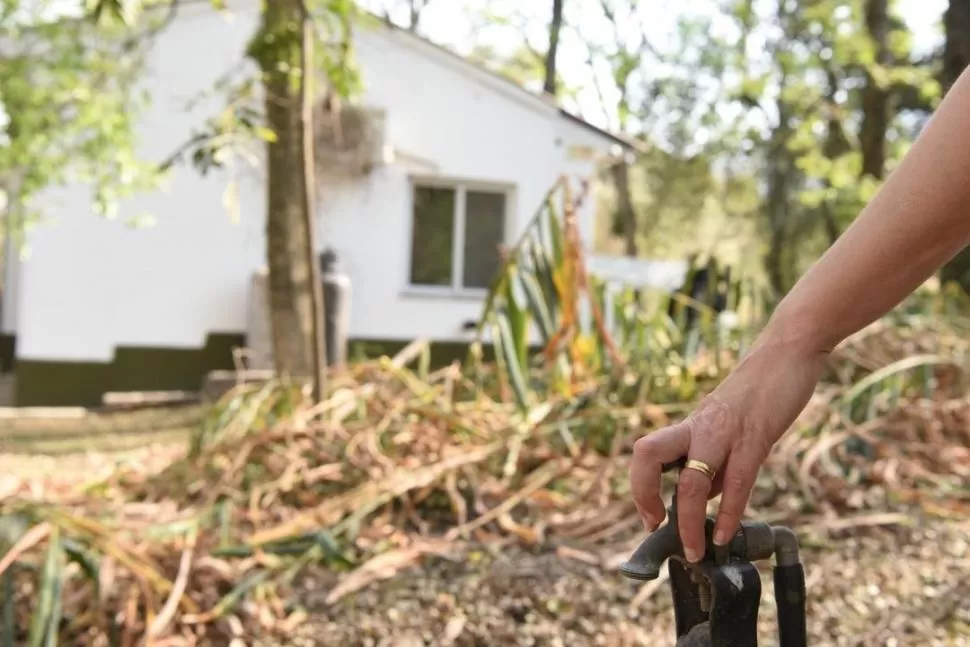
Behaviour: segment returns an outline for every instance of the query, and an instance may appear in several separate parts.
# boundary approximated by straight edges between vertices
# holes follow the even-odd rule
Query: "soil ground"
[[[463,546],[451,554],[426,559],[422,563],[328,605],[326,595],[345,574],[321,569],[306,573],[298,586],[298,601],[310,614],[293,639],[247,639],[244,644],[265,647],[339,646],[412,647],[423,645],[664,647],[673,644],[673,619],[666,582],[643,585],[622,578],[615,569],[632,544],[607,547],[564,546],[527,550],[508,544]],[[913,513],[912,524],[801,531],[808,582],[810,646],[970,646],[970,519],[922,518]],[[41,497],[99,475],[121,460],[148,468],[168,462],[179,449],[168,443],[120,453],[67,455],[55,458],[20,454],[0,454],[0,497],[20,493]],[[769,564],[762,564],[761,646],[778,645]]]
[[[468,549],[450,558],[436,558],[329,606],[323,600],[337,576],[321,571],[305,579],[300,597],[311,613],[293,645],[355,645],[379,647],[415,647],[424,645],[664,647],[674,645],[672,612],[667,583],[641,585],[622,578],[615,570],[616,561],[627,554],[600,550],[605,566],[588,564],[571,551],[544,550],[536,552],[493,546]],[[860,528],[831,535],[803,551],[808,583],[809,646],[970,646],[970,521],[937,520],[921,522],[917,527]],[[761,646],[778,645],[770,566],[762,563]]]

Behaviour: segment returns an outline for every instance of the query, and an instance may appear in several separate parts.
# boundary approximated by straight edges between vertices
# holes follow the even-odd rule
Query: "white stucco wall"
[[[0,296],[1,301],[0,306],[0,330],[4,334],[16,334],[17,328],[17,309],[19,305],[19,264],[18,251],[10,238],[5,237],[1,244],[4,246],[3,292]]]
[[[335,249],[353,284],[351,331],[353,337],[404,340],[424,335],[436,339],[459,339],[461,323],[480,314],[481,299],[418,296],[406,290],[410,249],[410,174],[515,185],[508,242],[515,239],[557,177],[563,173],[589,175],[592,163],[567,159],[571,145],[592,145],[605,152],[611,142],[557,115],[552,107],[470,69],[467,65],[406,34],[382,28],[357,34],[357,52],[366,89],[362,102],[387,109],[388,141],[398,159],[362,180],[321,185],[320,242]],[[127,205],[117,221],[105,221],[90,213],[87,190],[70,187],[49,191],[43,206],[50,222],[30,234],[31,257],[20,269],[17,352],[20,358],[97,361],[110,360],[116,346],[200,347],[209,333],[245,331],[251,274],[264,263],[264,169],[247,169],[238,180],[240,211],[235,223],[222,205],[229,174],[214,172],[203,178],[187,167],[176,173],[168,190],[141,196]],[[239,62],[259,14],[236,10],[231,18],[191,5],[159,40],[146,82],[154,100],[143,130],[142,153],[160,160],[220,106],[218,97],[187,113],[184,104]],[[145,211],[156,215],[156,227],[130,230],[122,220]],[[589,201],[580,216],[585,240],[592,241],[593,211]]]

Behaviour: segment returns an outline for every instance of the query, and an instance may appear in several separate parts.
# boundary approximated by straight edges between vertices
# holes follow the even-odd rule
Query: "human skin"
[[[630,475],[632,494],[647,531],[651,532],[664,520],[665,512],[660,494],[661,466],[685,456],[703,461],[718,472],[713,482],[699,470],[682,469],[677,490],[679,531],[688,562],[702,560],[705,548],[704,529],[707,500],[722,493],[715,525],[714,544],[723,545],[735,534],[758,472],[772,447],[796,419],[814,392],[828,354],[846,338],[888,312],[970,242],[970,70],[954,84],[906,156],[854,222],[784,298],[750,350],[726,379],[683,421],[640,438],[635,442]]]

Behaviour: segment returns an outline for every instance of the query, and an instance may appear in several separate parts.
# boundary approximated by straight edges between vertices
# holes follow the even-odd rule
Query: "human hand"
[[[661,466],[684,457],[703,461],[716,472],[714,479],[695,469],[682,469],[677,488],[677,521],[686,559],[693,563],[703,558],[705,549],[704,531],[707,501],[718,494],[722,494],[714,531],[714,541],[718,546],[728,543],[737,530],[760,468],[773,446],[794,421],[808,402],[824,368],[825,353],[806,349],[793,342],[767,340],[757,344],[724,381],[683,421],[641,437],[634,446],[630,477],[632,494],[647,531],[652,533],[667,515],[660,494]]]

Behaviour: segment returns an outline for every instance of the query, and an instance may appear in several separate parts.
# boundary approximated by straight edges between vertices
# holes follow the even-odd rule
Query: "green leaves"
[[[507,310],[499,310],[491,321],[491,332],[492,340],[495,350],[497,364],[510,385],[514,394],[516,403],[521,411],[527,411],[530,407],[530,398],[527,383],[529,368],[527,361],[522,361],[516,351],[516,347],[521,345],[521,340],[517,339]]]
[[[61,542],[61,530],[55,526],[51,531],[46,558],[40,577],[37,606],[32,615],[28,643],[30,647],[56,647],[58,640],[62,598],[64,555]]]
[[[487,330],[495,349],[496,359],[503,383],[510,386],[518,407],[525,412],[534,404],[530,386],[533,369],[529,351],[533,347],[548,347],[567,321],[562,318],[566,309],[559,284],[564,273],[569,252],[567,239],[555,200],[564,196],[564,187],[562,179],[552,190],[516,245],[510,250],[506,261],[493,281],[481,315],[480,333]],[[534,339],[532,331],[538,331],[539,339]]]
[[[104,26],[132,28],[139,22],[147,9],[163,8],[166,14],[174,14],[181,0],[83,0],[85,14],[97,25]],[[226,7],[223,0],[210,0],[212,6],[218,9]]]
[[[242,141],[275,142],[275,133],[266,127],[262,114],[247,106],[249,81],[229,91],[229,121],[223,113],[203,128],[168,160],[142,160],[135,151],[137,121],[149,98],[134,89],[143,70],[143,58],[157,30],[167,27],[176,10],[172,0],[84,0],[63,4],[63,14],[53,16],[84,14],[87,20],[52,20],[46,3],[7,0],[0,7],[0,37],[7,45],[0,56],[0,145],[0,176],[11,195],[8,218],[10,235],[21,241],[23,230],[41,216],[33,204],[33,197],[45,187],[70,182],[91,186],[91,212],[105,218],[118,217],[120,203],[132,196],[158,187],[173,164],[188,154],[202,172],[224,165],[231,156],[244,155]],[[312,0],[307,4],[324,37],[319,39],[321,68],[339,94],[352,97],[361,87],[349,40],[351,23],[357,11],[353,0]],[[278,48],[285,41],[276,35],[263,41],[261,56],[271,56],[281,66],[288,61]],[[149,6],[163,7],[161,19],[144,30],[142,17]],[[215,10],[226,9],[224,0],[210,0]]]
[[[327,81],[328,86],[340,97],[355,97],[362,89],[359,71],[356,64],[352,36],[352,26],[360,14],[355,0],[307,0],[305,5],[317,34],[314,58]],[[272,82],[272,78],[282,75],[288,78],[294,92],[299,83],[301,28],[296,16],[281,4],[268,5],[263,3],[264,18],[263,25],[254,35],[248,46],[247,55],[258,63],[263,73],[263,83]]]
[[[13,564],[0,577],[0,587],[2,587],[2,603],[3,607],[2,612],[2,647],[14,647],[14,638],[16,619],[16,603],[15,574],[17,565]]]
[[[675,320],[667,316],[670,296],[612,286],[586,272],[581,250],[576,247],[577,236],[564,178],[527,227],[492,283],[481,318],[480,333],[487,332],[494,346],[499,380],[504,394],[525,415],[555,395],[573,396],[606,376],[637,375],[636,390],[645,391],[657,388],[678,393],[678,397],[692,397],[706,379],[717,377],[721,361],[714,359],[715,372],[696,376],[694,366],[703,354],[737,347],[737,339],[714,325],[713,294],[709,294],[705,303],[693,302],[689,297],[679,296],[685,307],[673,309]],[[706,269],[729,304],[748,313],[744,321],[762,320],[764,312],[753,302],[758,297],[709,261]],[[693,308],[700,325],[687,331],[687,310]],[[688,286],[702,267],[691,269]]]
[[[84,575],[92,584],[95,599],[100,599],[101,595],[100,582],[100,559],[93,551],[72,539],[64,537],[61,542],[66,558],[72,562],[78,565]]]
[[[21,238],[22,230],[40,215],[32,206],[32,198],[46,186],[72,181],[90,185],[93,210],[102,216],[116,215],[118,202],[136,193],[156,186],[161,177],[156,166],[139,159],[135,152],[135,123],[145,101],[134,89],[141,67],[142,50],[138,41],[129,41],[117,27],[133,15],[120,0],[99,0],[82,8],[90,8],[93,21],[51,20],[51,13],[43,13],[46,3],[18,2],[11,13],[17,17],[0,22],[0,37],[7,45],[0,57],[0,111],[6,115],[6,123],[0,123],[0,175],[12,191],[9,221],[15,238]]]

